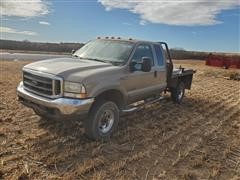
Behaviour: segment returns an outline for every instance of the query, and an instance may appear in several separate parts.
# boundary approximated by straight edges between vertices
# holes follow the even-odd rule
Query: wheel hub
[[[106,133],[110,131],[113,125],[114,121],[114,114],[112,110],[105,110],[102,114],[100,118],[99,125],[99,129],[102,133]]]
[[[178,93],[178,99],[181,99],[183,96],[184,91],[183,87],[180,87]]]

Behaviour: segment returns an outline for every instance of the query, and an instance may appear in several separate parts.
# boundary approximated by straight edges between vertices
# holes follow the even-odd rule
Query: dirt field
[[[192,90],[187,92],[182,105],[175,105],[168,97],[164,102],[152,105],[141,111],[121,118],[120,126],[116,134],[107,142],[93,142],[87,139],[83,134],[81,123],[73,121],[49,121],[42,119],[27,108],[17,102],[16,87],[21,79],[21,67],[28,62],[13,62],[1,61],[1,75],[0,133],[0,179],[102,179],[224,179],[240,179],[240,81],[229,80],[223,76],[227,76],[234,71],[210,67],[206,67],[201,61],[176,61],[178,67],[180,63],[185,67],[197,69],[193,82]]]

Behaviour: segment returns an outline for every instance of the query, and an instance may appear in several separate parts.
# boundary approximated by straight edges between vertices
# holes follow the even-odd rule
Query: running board
[[[149,105],[160,101],[164,99],[164,97],[160,96],[162,97],[160,97],[156,99],[150,100],[143,103],[135,106],[133,106],[127,109],[123,109],[122,112],[124,114],[125,114],[137,111],[142,109],[147,105]]]

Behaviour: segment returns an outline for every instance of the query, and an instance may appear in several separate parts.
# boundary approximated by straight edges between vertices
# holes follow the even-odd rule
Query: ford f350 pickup
[[[187,69],[181,68],[174,69],[168,46],[165,42],[152,42],[139,40],[115,38],[99,38],[89,42],[81,48],[73,53],[71,57],[45,60],[31,63],[23,67],[23,79],[17,88],[18,99],[25,105],[33,109],[37,115],[50,119],[53,118],[82,118],[84,121],[84,126],[86,135],[95,140],[104,139],[111,136],[118,125],[120,114],[135,111],[142,105],[159,101],[162,99],[161,93],[170,91],[173,102],[180,103],[184,97],[185,89],[190,89],[194,72],[192,69]],[[143,103],[139,105],[140,100]]]

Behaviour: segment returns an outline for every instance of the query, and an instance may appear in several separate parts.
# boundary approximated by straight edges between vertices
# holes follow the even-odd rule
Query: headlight
[[[65,81],[64,84],[64,96],[76,98],[86,98],[87,96],[86,90],[83,84],[71,82]]]

